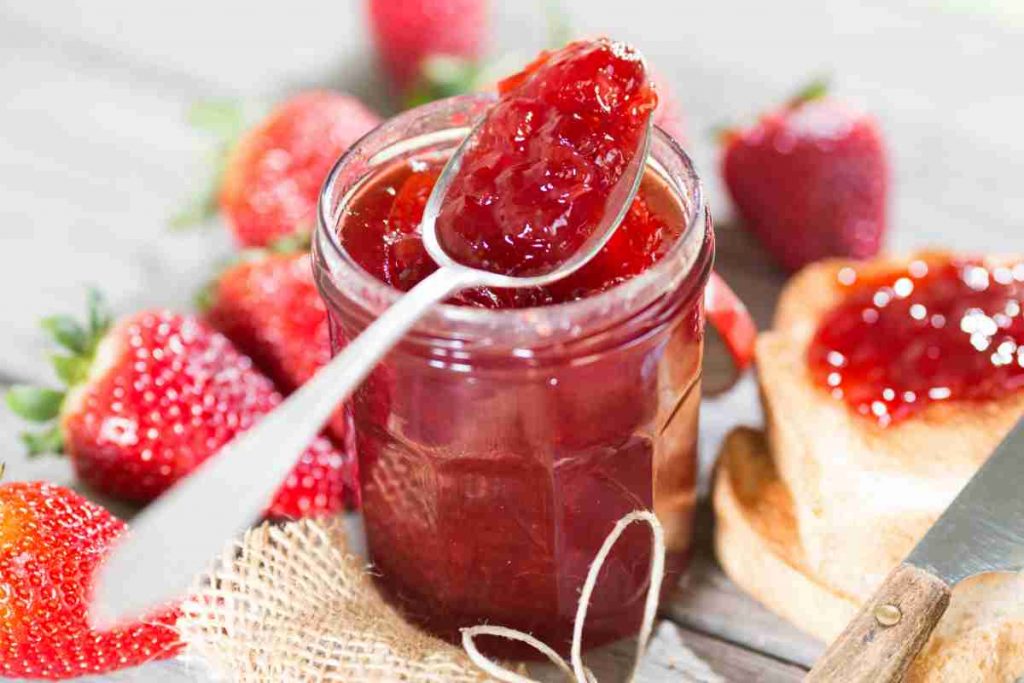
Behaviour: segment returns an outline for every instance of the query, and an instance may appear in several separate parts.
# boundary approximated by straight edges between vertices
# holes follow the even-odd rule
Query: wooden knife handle
[[[804,680],[811,683],[841,682],[846,683],[884,683],[900,681],[948,607],[951,589],[944,581],[917,567],[904,563],[892,571],[879,589],[832,644]]]

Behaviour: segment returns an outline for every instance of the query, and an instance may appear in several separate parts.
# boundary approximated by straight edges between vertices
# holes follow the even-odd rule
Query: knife
[[[1019,571],[1024,568],[1024,422],[1022,418],[904,561],[891,572],[878,590],[817,662],[805,680],[814,683],[835,682],[856,683],[900,681],[948,607],[953,585],[970,576],[993,571]]]

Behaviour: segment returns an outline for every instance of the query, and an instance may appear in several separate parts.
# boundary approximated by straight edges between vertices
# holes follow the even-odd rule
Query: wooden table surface
[[[143,3],[116,0],[64,3],[0,0],[0,278],[0,384],[50,379],[36,322],[43,313],[80,311],[85,284],[101,286],[119,312],[150,305],[183,306],[230,249],[223,231],[170,233],[166,220],[205,179],[201,158],[208,142],[184,125],[186,107],[196,100],[221,96],[268,103],[300,87],[323,85],[345,88],[386,112],[387,92],[376,79],[358,2],[220,3]],[[728,202],[716,176],[716,152],[709,130],[718,123],[743,121],[764,105],[780,100],[813,75],[832,73],[837,92],[877,115],[890,143],[895,189],[890,247],[897,250],[934,246],[991,251],[1024,251],[1024,93],[1016,64],[1024,63],[1024,15],[1012,0],[911,2],[801,0],[779,3],[578,0],[564,3],[578,33],[606,33],[636,43],[673,86],[686,112],[690,151],[704,179],[720,225],[719,268],[746,298],[763,326],[770,318],[775,293],[784,279],[730,221]],[[709,550],[710,514],[704,510],[701,551],[681,596],[664,610],[665,621],[644,668],[642,680],[679,680],[672,663],[684,644],[702,657],[727,681],[796,681],[822,647],[774,617],[734,587],[716,566]],[[750,377],[704,403],[701,442],[705,470],[724,432],[739,423],[760,424],[756,387]],[[496,2],[494,54],[512,49],[527,56],[543,45],[540,2]],[[20,455],[16,422],[5,414],[0,416],[0,456],[8,462],[8,478],[71,479],[65,463],[50,458],[30,463]],[[205,681],[201,665],[173,662],[106,677],[118,681]],[[713,380],[721,364],[712,362],[706,372]]]

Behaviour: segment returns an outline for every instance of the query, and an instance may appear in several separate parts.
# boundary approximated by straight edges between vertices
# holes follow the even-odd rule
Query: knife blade
[[[1024,418],[1022,418],[968,483],[905,560],[941,579],[951,586],[970,576],[990,571],[1018,571],[1024,568]]]
[[[992,571],[1019,571],[1024,569],[1024,417],[1010,432],[902,563],[889,574],[881,586],[832,644],[804,680],[809,683],[894,683],[901,680],[948,607],[953,586],[969,576]]]

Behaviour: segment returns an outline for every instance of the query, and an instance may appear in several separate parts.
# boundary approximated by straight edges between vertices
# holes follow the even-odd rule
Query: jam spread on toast
[[[911,262],[905,269],[865,276],[847,267],[838,273],[839,285],[847,292],[841,303],[824,316],[808,350],[809,368],[816,382],[859,413],[873,419],[883,426],[903,419],[936,401],[998,399],[1024,387],[1024,263],[993,265],[978,260],[924,259]]]

